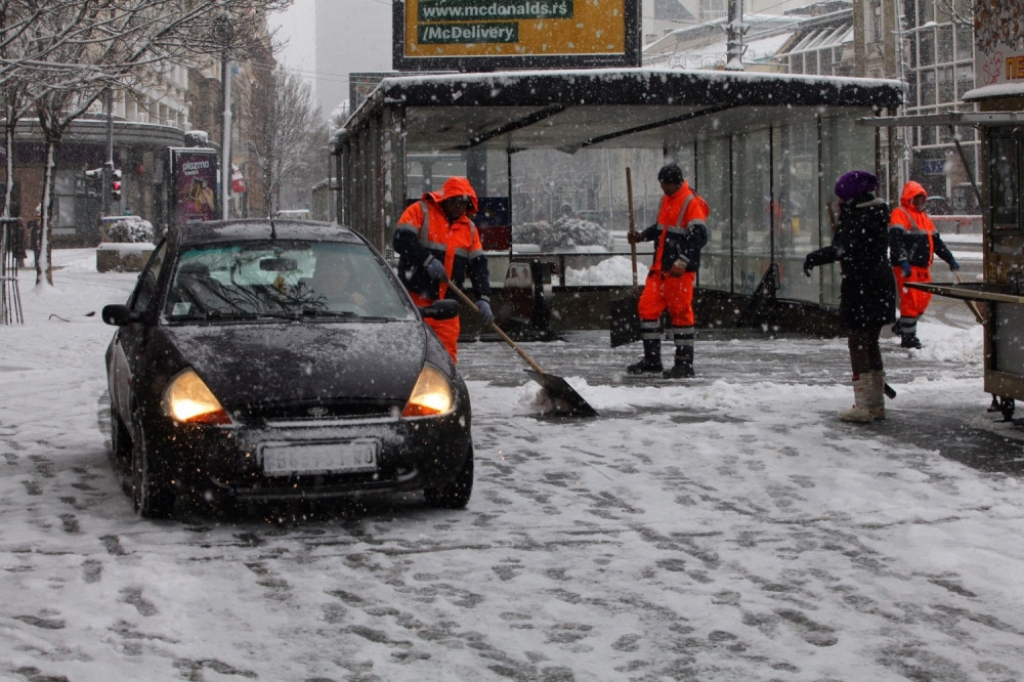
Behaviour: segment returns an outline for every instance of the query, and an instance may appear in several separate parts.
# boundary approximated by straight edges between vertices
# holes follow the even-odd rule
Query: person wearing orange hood
[[[925,311],[932,297],[931,293],[904,286],[908,282],[930,282],[933,257],[937,255],[948,264],[952,271],[959,271],[959,265],[937,231],[934,224],[924,210],[928,194],[922,185],[914,181],[909,181],[904,185],[899,206],[893,209],[890,215],[889,235],[890,259],[896,280],[900,303],[900,318],[892,329],[901,336],[901,347],[914,349],[923,347],[916,333],[918,320]]]
[[[426,192],[420,200],[408,206],[399,219],[393,238],[393,246],[399,257],[399,277],[417,306],[426,307],[436,300],[457,297],[449,289],[449,280],[462,290],[467,274],[472,282],[477,307],[484,322],[489,323],[494,320],[490,305],[489,270],[478,230],[469,216],[479,211],[477,195],[466,177],[452,176],[445,182],[440,192]],[[457,361],[457,342],[460,331],[459,317],[445,320],[425,319],[426,323],[432,328],[450,353],[453,361]]]

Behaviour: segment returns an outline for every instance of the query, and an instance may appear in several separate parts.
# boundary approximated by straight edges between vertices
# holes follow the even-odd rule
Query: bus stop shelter
[[[832,237],[828,209],[834,180],[854,167],[881,172],[879,131],[856,124],[859,118],[894,114],[903,92],[899,81],[716,71],[633,69],[556,70],[407,76],[384,79],[332,138],[332,153],[338,182],[337,215],[387,255],[396,221],[405,207],[451,175],[467,175],[480,196],[483,209],[476,219],[492,255],[514,257],[518,247],[512,237],[517,220],[515,155],[542,148],[576,155],[582,150],[609,149],[628,165],[629,150],[648,150],[681,165],[688,180],[710,204],[709,242],[703,253],[697,289],[732,295],[751,295],[770,272],[772,289],[779,297],[829,307],[838,304],[838,270],[825,268],[807,280],[799,269],[804,255]],[[601,188],[610,203],[626,206],[625,190],[618,171]]]

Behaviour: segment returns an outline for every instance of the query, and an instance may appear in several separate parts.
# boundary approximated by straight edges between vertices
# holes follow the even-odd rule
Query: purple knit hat
[[[857,197],[866,192],[875,192],[879,186],[879,180],[875,175],[869,172],[861,170],[855,170],[846,173],[839,177],[835,185],[834,192],[839,199],[845,202]]]

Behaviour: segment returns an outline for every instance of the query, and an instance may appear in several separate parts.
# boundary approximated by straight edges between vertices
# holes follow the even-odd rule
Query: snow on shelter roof
[[[523,149],[530,148],[556,148],[570,151],[591,146],[664,148],[667,143],[678,144],[726,123],[731,130],[764,128],[768,123],[809,119],[828,108],[858,108],[861,116],[899,105],[902,85],[895,80],[720,71],[637,68],[548,71],[527,71],[386,77],[334,135],[334,144],[339,146],[379,118],[386,107],[404,109],[405,141],[407,152],[457,151],[473,148]]]

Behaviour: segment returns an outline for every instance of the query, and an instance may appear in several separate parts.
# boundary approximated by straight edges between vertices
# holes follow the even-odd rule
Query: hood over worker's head
[[[834,188],[835,194],[844,204],[865,194],[877,192],[879,185],[879,180],[874,174],[863,170],[852,170],[839,177]]]
[[[435,199],[452,219],[459,217],[464,213],[476,213],[478,209],[478,201],[476,193],[467,178],[460,176],[452,176],[446,180],[440,193],[434,193]],[[452,212],[458,214],[453,217]]]
[[[919,183],[915,181],[908,181],[902,189],[900,203],[906,208],[912,208],[921,212],[925,207],[928,195],[924,187]]]

